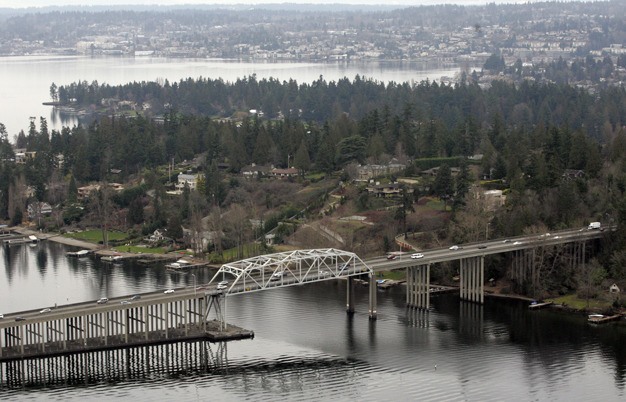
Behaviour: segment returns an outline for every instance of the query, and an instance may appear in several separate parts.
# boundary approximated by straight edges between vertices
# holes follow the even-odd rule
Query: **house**
[[[436,177],[440,168],[441,167],[433,167],[435,168],[428,169],[421,172],[422,175],[433,176],[431,177]],[[452,167],[450,168],[451,174],[453,177],[457,177],[460,172],[460,168],[456,167]]]
[[[378,197],[390,197],[397,196],[401,195],[402,191],[402,184],[398,183],[381,184],[377,182],[376,184],[367,186],[367,191],[371,194]]]
[[[504,205],[506,198],[504,195],[502,190],[487,190],[482,193],[481,197],[485,202],[487,210],[493,210]]]
[[[84,199],[88,198],[91,193],[100,190],[101,186],[98,184],[91,184],[89,185],[80,187],[77,189],[78,195],[78,199]]]
[[[15,163],[18,164],[25,164],[28,160],[32,160],[34,159],[36,155],[36,151],[15,150]]]
[[[52,209],[51,205],[45,202],[36,202],[28,204],[27,209],[28,216],[31,220],[45,215],[49,215],[52,213]]]
[[[152,244],[170,240],[169,238],[165,236],[166,232],[166,230],[162,229],[157,229],[146,239],[149,243],[153,243]]]
[[[570,169],[566,169],[562,175],[562,178],[566,180],[573,180],[584,177],[584,171],[582,170]]]
[[[274,177],[281,178],[295,177],[298,173],[298,169],[294,168],[274,168],[270,170],[269,174]]]
[[[371,164],[365,165],[361,165],[357,168],[358,170],[357,175],[357,181],[366,181],[373,178],[378,177],[385,176],[399,172],[406,168],[405,164],[398,163],[394,161],[392,161],[385,165],[377,165]]]
[[[77,190],[79,199],[85,199],[89,197],[92,192],[101,190],[102,185],[98,183],[95,184],[91,184],[86,186],[80,187]],[[112,190],[119,193],[125,189],[121,183],[110,182],[112,183],[107,183],[107,187]]]
[[[198,178],[201,176],[198,174],[186,174],[180,173],[178,176],[178,181],[175,185],[176,189],[182,191],[186,187],[193,191],[197,189]]]
[[[202,253],[207,250],[209,246],[214,244],[217,239],[224,236],[223,232],[202,230],[200,231],[184,228],[183,229],[183,238],[185,243],[190,245],[196,254]]]
[[[249,179],[263,176],[267,176],[272,168],[272,167],[261,165],[256,165],[254,162],[250,165],[246,166],[241,169],[241,173],[244,177]]]
[[[620,288],[614,283],[610,286],[609,291],[611,293],[620,293]]]

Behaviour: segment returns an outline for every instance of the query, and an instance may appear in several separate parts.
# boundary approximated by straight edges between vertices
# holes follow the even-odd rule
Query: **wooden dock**
[[[588,317],[588,322],[592,324],[601,324],[613,321],[616,321],[622,318],[622,315],[620,314],[609,316],[605,316],[598,314],[593,314]]]
[[[529,309],[533,310],[540,309],[553,305],[553,302],[534,302],[529,305]]]
[[[36,236],[32,235],[25,237],[21,235],[13,236],[12,235],[7,238],[5,235],[3,242],[8,245],[19,244],[37,243],[39,240]]]

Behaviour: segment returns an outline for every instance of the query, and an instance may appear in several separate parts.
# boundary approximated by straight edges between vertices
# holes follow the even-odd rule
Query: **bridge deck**
[[[161,344],[195,340],[207,340],[211,342],[217,342],[234,340],[249,339],[254,338],[254,332],[229,324],[226,329],[220,330],[218,321],[206,321],[206,328],[201,324],[190,324],[185,328],[151,331],[146,334],[129,334],[127,341],[124,335],[116,335],[108,336],[105,343],[104,337],[90,338],[83,340],[62,341],[46,342],[42,344],[35,344],[25,345],[23,353],[20,346],[3,347],[0,362],[19,360],[26,358],[55,356],[87,352]]]

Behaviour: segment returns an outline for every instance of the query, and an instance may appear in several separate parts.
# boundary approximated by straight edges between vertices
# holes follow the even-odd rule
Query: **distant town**
[[[399,8],[347,7],[281,5],[260,5],[253,8],[217,6],[197,9],[163,7],[155,10],[137,6],[133,11],[111,8],[93,12],[93,8],[59,7],[47,9],[0,10],[0,56],[42,55],[100,55],[214,58],[279,61],[324,61],[391,60],[439,65],[448,64],[471,66],[482,65],[494,54],[500,56],[504,66],[515,66],[516,75],[544,73],[547,65],[560,61],[569,64],[577,60],[606,62],[607,57],[615,68],[597,77],[595,84],[621,85],[626,75],[626,29],[623,23],[625,16],[623,3],[618,1],[586,2],[552,2],[511,5],[462,6],[448,5]],[[593,77],[573,75],[567,82],[589,87]],[[554,77],[542,77],[554,81]]]

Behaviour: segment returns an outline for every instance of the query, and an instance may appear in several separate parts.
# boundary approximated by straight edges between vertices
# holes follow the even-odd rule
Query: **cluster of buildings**
[[[323,61],[350,60],[397,60],[482,63],[494,52],[501,52],[508,59],[531,63],[583,56],[619,55],[626,51],[622,44],[599,44],[590,39],[605,30],[609,16],[598,14],[592,9],[585,13],[582,5],[527,4],[508,7],[520,18],[501,17],[508,9],[469,7],[462,13],[455,9],[429,8],[396,13],[339,11],[327,13],[308,11],[305,18],[298,12],[276,12],[260,9],[251,14],[248,10],[222,12],[219,25],[215,16],[208,13],[205,24],[195,18],[184,18],[184,11],[179,14],[155,13],[148,16],[129,13],[126,18],[113,21],[108,16],[86,15],[84,25],[79,29],[56,32],[55,40],[33,39],[31,35],[6,35],[0,38],[0,55],[36,54],[40,53],[117,55],[251,59],[258,60],[302,60]],[[50,26],[63,25],[64,14],[49,14]],[[446,13],[450,13],[450,21],[446,21]]]

